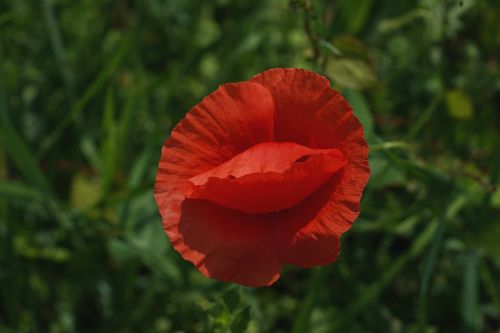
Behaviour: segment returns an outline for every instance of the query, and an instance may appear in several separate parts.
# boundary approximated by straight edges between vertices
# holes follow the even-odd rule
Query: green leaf
[[[239,292],[239,288],[238,288],[234,286],[230,286],[222,293],[221,297],[228,310],[232,312],[236,310],[240,304],[241,302],[241,296]]]
[[[100,159],[102,167],[101,173],[102,181],[101,183],[102,187],[102,192],[105,196],[109,191],[116,171],[117,163],[117,153],[119,144],[117,134],[117,127],[115,117],[115,109],[113,92],[111,88],[109,88],[106,95],[103,114],[102,127],[103,137],[101,147]]]
[[[377,81],[376,75],[371,66],[362,60],[354,59],[337,59],[332,61],[328,69],[328,73],[332,78],[335,84],[342,88],[348,88],[358,90],[360,90],[374,86]]]
[[[340,3],[341,13],[346,23],[347,30],[352,33],[357,33],[361,31],[365,26],[370,16],[372,9],[375,4],[375,0],[360,0],[355,2],[347,0],[341,0]]]
[[[462,120],[471,119],[474,115],[474,109],[472,103],[467,95],[463,92],[459,90],[448,90],[446,93],[446,99],[449,113],[453,118]]]
[[[500,311],[500,293],[496,284],[498,283],[497,279],[493,275],[485,261],[481,259],[480,266],[480,270],[481,282],[483,283],[486,294],[491,302],[495,308],[497,312]]]
[[[364,133],[367,140],[370,144],[373,140],[374,130],[374,123],[372,113],[368,104],[362,93],[355,90],[347,89],[342,92],[344,96],[352,106],[354,113],[358,118],[363,126]]]
[[[463,196],[458,196],[449,204],[447,209],[442,211],[438,227],[435,232],[428,255],[425,262],[421,280],[418,304],[418,315],[421,329],[426,326],[427,316],[427,297],[429,290],[432,276],[438,257],[439,250],[443,241],[446,222],[453,218],[466,203],[466,198]]]
[[[470,251],[467,256],[463,282],[462,305],[462,317],[464,325],[464,332],[471,333],[476,333],[481,331],[482,325],[479,305],[478,282],[478,276],[477,257],[474,251]]]
[[[64,46],[60,32],[54,13],[54,9],[53,4],[51,0],[42,0],[42,6],[43,14],[48,30],[52,47],[56,61],[62,77],[65,82],[67,90],[68,95],[70,96],[70,100],[73,100],[74,96],[74,74],[68,63]]]
[[[500,262],[500,241],[499,243],[500,235],[500,223],[497,221],[490,221],[489,223],[484,225],[478,234],[475,234],[471,239],[471,243],[477,248],[485,251],[487,255],[491,256]]]
[[[95,143],[92,140],[89,135],[84,135],[81,140],[80,143],[80,147],[81,151],[83,154],[87,159],[95,170],[101,170],[102,168],[101,162],[96,147]]]
[[[149,224],[156,234],[149,231],[144,231],[135,239],[119,240],[121,239],[111,239],[108,244],[108,248],[114,259],[121,263],[125,264],[131,260],[140,260],[153,271],[165,278],[174,285],[179,285],[182,281],[180,269],[172,262],[172,258],[167,256],[166,247],[166,236],[161,228],[161,224],[157,228],[155,223],[149,223],[145,230],[150,229]]]
[[[369,162],[371,171],[371,174],[368,186],[373,189],[378,189],[390,186],[399,185],[403,184],[406,179],[406,175],[389,160],[383,156],[381,156],[378,154],[371,154],[369,158]]]
[[[500,186],[497,186],[496,189],[491,196],[490,201],[491,206],[494,208],[500,208]]]
[[[13,160],[16,166],[30,183],[41,190],[49,191],[48,181],[41,172],[33,155],[27,146],[11,125],[7,118],[0,115],[0,135],[3,142],[7,149],[7,151]]]
[[[34,200],[37,201],[42,201],[43,197],[42,193],[22,183],[13,181],[0,181],[0,195],[8,199],[20,199],[30,201]]]
[[[3,72],[3,67],[0,65],[0,140],[8,153],[13,160],[17,168],[32,185],[41,190],[49,192],[49,185],[48,181],[39,169],[37,161],[27,145],[15,129],[10,120],[7,108],[7,101],[4,80],[5,76]],[[2,48],[0,44],[0,64],[3,64],[2,52]]]
[[[236,313],[235,313],[230,327],[231,331],[231,333],[241,333],[245,332],[249,324],[250,318],[250,307],[244,307],[243,309]]]
[[[133,259],[138,257],[137,250],[132,247],[127,243],[121,240],[117,239],[111,239],[109,245],[109,251],[112,257],[119,262],[127,262]]]
[[[78,173],[74,175],[71,183],[70,192],[70,202],[71,206],[77,209],[85,209],[94,206],[98,202],[101,197],[101,183],[99,178],[94,177],[86,175],[82,173]]]

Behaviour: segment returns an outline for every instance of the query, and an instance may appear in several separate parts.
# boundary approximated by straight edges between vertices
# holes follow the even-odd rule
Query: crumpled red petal
[[[303,267],[322,265],[335,261],[338,252],[340,235],[349,229],[359,214],[361,196],[369,177],[368,150],[361,124],[353,114],[351,108],[341,95],[330,87],[329,81],[325,78],[309,71],[297,69],[272,69],[255,76],[251,81],[265,86],[272,93],[276,106],[274,136],[276,141],[291,141],[315,148],[332,148],[339,149],[349,161],[342,171],[342,177],[336,177],[320,191],[304,202],[280,216],[279,229],[277,226],[277,247],[280,257],[283,262]]]
[[[242,212],[222,207],[204,200],[185,199],[182,205],[182,209],[178,229],[184,240],[176,244],[176,248],[182,255],[193,263],[204,275],[223,281],[228,281],[250,286],[262,286],[272,284],[279,278],[282,266],[275,249],[274,232],[272,224],[267,214],[246,214]]]
[[[202,211],[191,212],[188,204],[181,215],[181,206],[186,198],[185,194],[190,185],[189,178],[212,169],[258,143],[271,141],[274,122],[274,102],[269,92],[262,86],[249,82],[231,84],[224,84],[189,111],[185,118],[177,125],[163,147],[155,184],[155,198],[161,214],[164,228],[175,249],[186,259],[198,266],[204,252],[206,243],[196,244],[192,238],[204,234],[198,230],[187,234],[189,218]],[[214,252],[203,267],[211,267],[210,262],[227,263],[226,256],[241,254],[241,245],[234,242],[229,243],[224,239],[214,237],[209,240],[213,246],[220,249]],[[258,253],[263,250],[260,240],[265,239],[270,232],[266,229],[261,228],[253,230],[254,243],[246,245],[246,257],[259,257]],[[232,281],[249,284],[248,279],[255,267],[251,265],[252,261],[248,261],[248,266],[235,267],[230,275]],[[199,269],[207,276],[221,280],[227,280],[228,271],[220,270]],[[267,275],[257,283],[263,285],[277,279],[280,268],[276,267],[271,275]],[[272,271],[276,265],[269,254],[260,264]],[[183,231],[178,227],[183,216]],[[193,219],[193,226],[200,220]],[[272,253],[272,249],[267,250]]]
[[[223,164],[207,172],[191,178],[190,182],[194,185],[187,194],[188,198],[205,199],[224,207],[235,209],[248,213],[263,213],[276,212],[293,207],[302,201],[315,191],[336,172],[343,168],[347,162],[341,152],[335,149],[313,149],[290,142],[270,142],[256,145]]]
[[[185,117],[173,130],[170,137],[163,146],[155,186],[155,198],[160,208],[160,213],[165,217],[165,208],[169,205],[178,206],[177,201],[174,205],[171,200],[180,194],[182,198],[186,189],[178,189],[188,185],[187,180],[194,176],[207,171],[227,161],[236,155],[258,143],[271,141],[273,136],[274,116],[274,102],[269,92],[260,85],[249,82],[223,85],[190,110]]]

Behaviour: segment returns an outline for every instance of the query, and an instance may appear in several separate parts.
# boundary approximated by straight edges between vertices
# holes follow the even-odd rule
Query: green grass
[[[0,1],[0,332],[295,332],[498,332],[500,328],[500,115],[497,108],[500,102],[500,5],[494,1],[481,0],[323,1],[318,0],[110,1],[23,1]],[[370,147],[371,178],[363,198],[361,216],[342,240],[342,251],[337,263],[308,271],[287,266],[281,279],[272,287],[255,289],[232,286],[205,278],[173,250],[163,232],[151,191],[163,141],[186,112],[221,83],[245,80],[270,67],[300,67],[316,71],[330,78],[353,106],[363,125]]]

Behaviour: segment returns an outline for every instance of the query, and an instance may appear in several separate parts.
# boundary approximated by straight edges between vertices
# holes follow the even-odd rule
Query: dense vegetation
[[[500,151],[500,2],[481,0],[334,0],[212,0],[152,0],[0,1],[0,332],[316,332],[500,332]],[[370,160],[372,175],[363,200],[361,216],[342,241],[342,252],[336,264],[305,271],[288,266],[280,280],[270,288],[245,288],[208,280],[172,250],[163,231],[151,192],[163,140],[187,110],[223,82],[245,80],[270,67],[302,67],[326,75],[351,103],[363,123],[371,147]]]

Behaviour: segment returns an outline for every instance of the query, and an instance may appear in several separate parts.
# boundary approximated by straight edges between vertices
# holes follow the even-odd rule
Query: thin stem
[[[312,21],[314,13],[311,5],[308,0],[303,2],[304,18],[304,28],[310,42],[313,53],[313,58],[316,63],[320,62],[319,61],[320,55],[320,51],[318,43],[318,37],[314,32],[312,28]]]

